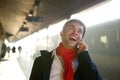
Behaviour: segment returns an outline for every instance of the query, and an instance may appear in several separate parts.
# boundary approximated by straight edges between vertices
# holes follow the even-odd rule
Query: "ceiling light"
[[[33,10],[30,10],[28,15],[29,17],[33,16]]]

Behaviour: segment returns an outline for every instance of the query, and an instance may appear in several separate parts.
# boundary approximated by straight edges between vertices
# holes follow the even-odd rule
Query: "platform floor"
[[[9,58],[7,57],[8,58],[5,57],[4,59],[0,60],[0,80],[27,80],[27,79],[19,64],[18,63],[18,59],[17,61],[16,55],[11,55],[13,56]]]

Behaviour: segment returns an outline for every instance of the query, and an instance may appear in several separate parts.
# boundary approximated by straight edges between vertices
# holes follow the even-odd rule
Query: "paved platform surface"
[[[18,63],[17,59],[15,55],[11,55],[13,56],[9,58],[8,57],[1,60],[0,61],[0,80],[27,80],[25,75],[24,74],[19,64]]]

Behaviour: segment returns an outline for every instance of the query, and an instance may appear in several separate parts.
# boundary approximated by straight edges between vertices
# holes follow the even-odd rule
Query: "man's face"
[[[83,25],[82,27],[79,23],[75,22],[72,22],[68,24],[63,32],[61,32],[62,41],[63,45],[67,48],[76,48],[76,47],[78,43],[78,42],[82,40],[82,36],[84,31]]]

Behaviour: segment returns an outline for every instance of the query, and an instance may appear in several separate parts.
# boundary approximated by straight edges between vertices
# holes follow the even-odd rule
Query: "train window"
[[[119,42],[119,30],[116,30],[116,42]]]
[[[104,36],[100,36],[100,42],[103,48],[107,47],[108,39],[106,35],[102,35]]]
[[[91,41],[92,45],[94,45],[94,38],[93,36]]]
[[[120,30],[116,30],[116,47],[119,48],[120,47],[119,43],[120,45],[120,36],[119,38],[120,34]]]
[[[107,44],[107,36],[101,36],[100,40],[101,42],[102,43]]]

